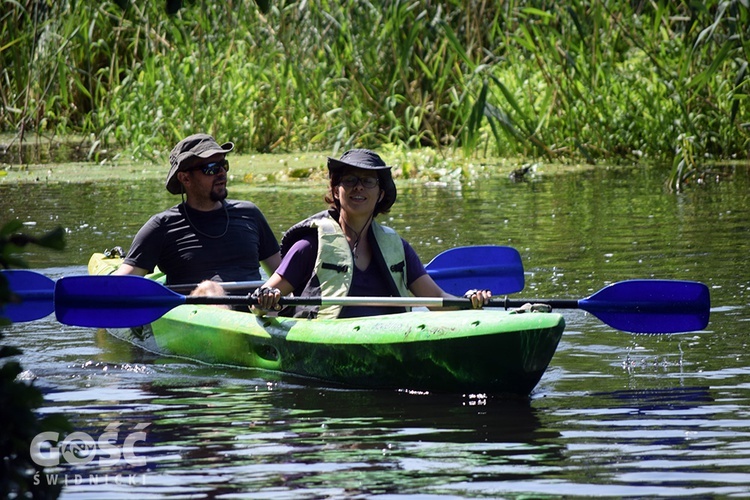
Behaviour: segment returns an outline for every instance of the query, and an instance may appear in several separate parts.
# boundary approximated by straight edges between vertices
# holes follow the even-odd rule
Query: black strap
[[[323,262],[321,265],[322,269],[334,270],[340,273],[343,272],[347,272],[349,268],[348,267],[347,265],[341,265],[330,263]]]
[[[405,271],[405,261],[401,261],[400,263],[395,264],[391,266],[390,267],[391,272],[398,272],[403,274]]]
[[[386,281],[390,290],[391,296],[396,297],[400,296],[399,290],[393,279],[392,275],[388,272],[389,268],[381,251],[377,243],[372,225],[371,225],[369,229],[368,237],[372,250],[374,258],[380,269],[384,271]]]

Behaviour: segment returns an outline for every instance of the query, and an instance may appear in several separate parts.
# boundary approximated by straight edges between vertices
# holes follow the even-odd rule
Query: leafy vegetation
[[[22,354],[19,349],[4,344],[2,327],[11,324],[7,318],[0,317],[0,409],[0,457],[0,498],[58,498],[63,484],[51,484],[44,480],[42,467],[31,460],[30,447],[32,440],[40,433],[45,431],[70,432],[70,425],[62,415],[49,415],[40,419],[34,411],[43,404],[43,397],[38,388],[17,378],[23,371],[21,364],[11,358]],[[59,250],[64,246],[63,232],[60,227],[38,238],[20,233],[21,222],[13,221],[0,228],[0,266],[7,269],[10,265],[26,267],[24,260],[14,254],[30,243]],[[4,276],[0,272],[0,315],[2,306],[13,299]]]
[[[750,122],[748,68],[750,49],[750,10],[746,0],[621,2],[617,1],[461,0],[413,2],[404,0],[282,1],[181,2],[87,1],[3,0],[0,99],[0,131],[48,137],[76,134],[89,140],[88,155],[96,157],[106,146],[119,145],[136,158],[153,158],[188,134],[201,129],[235,141],[239,152],[326,149],[391,144],[407,147],[456,148],[468,155],[540,157],[557,161],[658,161],[673,166],[669,182],[676,188],[699,175],[707,161],[714,159],[746,159],[750,150]]]

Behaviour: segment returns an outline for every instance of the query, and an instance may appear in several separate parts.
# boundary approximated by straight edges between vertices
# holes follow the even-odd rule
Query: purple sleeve
[[[276,272],[285,279],[293,286],[295,291],[301,292],[307,283],[311,278],[314,271],[315,263],[317,256],[317,235],[309,237],[303,238],[294,243],[282,260]]]
[[[416,253],[409,243],[402,239],[404,249],[407,273],[407,286],[410,287],[415,280],[428,273],[427,272]]]

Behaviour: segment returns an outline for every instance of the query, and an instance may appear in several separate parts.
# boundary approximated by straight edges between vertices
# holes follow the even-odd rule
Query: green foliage
[[[635,161],[646,158],[675,164],[670,182],[674,188],[689,180],[684,138],[688,137],[698,171],[706,158],[746,158],[750,147],[747,68],[750,50],[750,11],[746,0],[632,2],[575,0],[569,2],[460,0],[413,2],[397,0],[375,3],[365,0],[185,2],[181,8],[165,8],[162,2],[3,1],[7,12],[2,18],[0,131],[34,131],[37,135],[75,133],[93,136],[92,155],[100,145],[119,144],[138,158],[154,158],[187,134],[201,130],[235,141],[239,152],[346,148],[352,146],[460,147],[464,152],[594,162],[601,159]]]
[[[71,431],[69,422],[62,415],[50,415],[40,419],[34,411],[43,404],[43,397],[40,391],[32,385],[17,379],[23,370],[18,362],[9,358],[19,355],[22,351],[11,346],[4,345],[2,329],[0,332],[0,456],[4,457],[0,463],[0,498],[58,498],[63,484],[51,485],[45,480],[42,467],[32,461],[30,450],[30,443],[40,432],[51,431],[62,433]],[[4,225],[0,231],[0,264],[4,269],[10,266],[27,267],[21,258],[13,255],[21,250],[26,244],[31,243],[50,248],[61,249],[63,245],[63,233],[60,228],[37,238],[16,232],[21,228],[20,222],[13,221]],[[0,312],[3,305],[13,299],[5,278],[0,272]],[[10,323],[7,319],[0,317],[0,328]]]
[[[45,480],[42,467],[33,462],[30,453],[30,443],[40,432],[50,431],[65,433],[71,431],[70,423],[61,415],[50,415],[40,419],[33,410],[41,406],[43,399],[41,392],[31,384],[16,379],[22,370],[20,363],[6,359],[21,353],[17,349],[6,346],[0,346],[0,403],[3,409],[0,418],[0,450],[3,460],[0,464],[0,497],[5,498],[58,498],[63,484],[51,485]],[[0,330],[0,341],[4,335]]]
[[[57,250],[64,250],[64,231],[60,226],[46,233],[40,237],[35,237],[19,232],[23,227],[21,222],[17,220],[13,220],[0,227],[0,267],[6,269],[10,267],[16,267],[27,268],[28,266],[24,260],[15,254],[19,253],[28,244],[34,244],[41,247]]]

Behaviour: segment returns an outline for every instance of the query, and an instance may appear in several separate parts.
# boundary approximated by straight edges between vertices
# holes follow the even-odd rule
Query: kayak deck
[[[539,380],[554,354],[564,327],[562,316],[555,314],[512,314],[490,310],[474,311],[416,312],[406,314],[324,321],[287,318],[261,318],[244,313],[203,306],[178,306],[151,326],[154,337],[160,349],[203,362],[273,370],[315,378],[343,385],[359,387],[447,391],[501,392],[528,395]]]
[[[534,313],[516,314],[496,309],[408,313],[370,317],[329,320],[312,320],[276,317],[260,317],[247,313],[203,305],[180,305],[142,331],[138,338],[159,354],[174,355],[207,363],[277,371],[316,379],[332,384],[350,387],[445,392],[499,393],[527,396],[540,380],[555,352],[565,326],[561,315],[554,313]],[[120,259],[106,259],[95,253],[90,263],[89,274],[106,274],[119,265]]]

